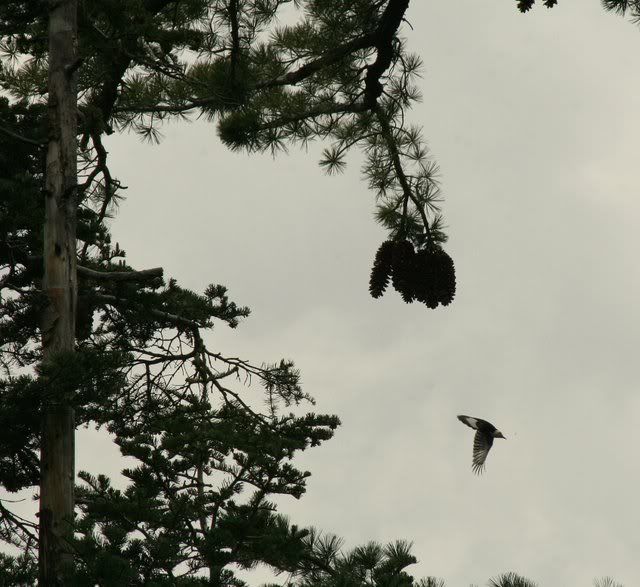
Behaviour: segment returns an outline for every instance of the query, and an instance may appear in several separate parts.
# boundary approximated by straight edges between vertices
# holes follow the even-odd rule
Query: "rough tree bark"
[[[43,290],[47,298],[47,306],[44,312],[42,327],[43,361],[50,361],[61,353],[73,353],[75,345],[75,309],[77,293],[76,267],[77,107],[75,72],[79,64],[77,60],[77,0],[49,0],[49,103],[49,130],[46,175],[44,245],[44,267]],[[57,388],[48,393],[43,416],[39,524],[39,584],[43,586],[63,585],[65,570],[73,564],[68,541],[73,534],[75,464],[74,459],[74,412],[71,402],[71,392]]]

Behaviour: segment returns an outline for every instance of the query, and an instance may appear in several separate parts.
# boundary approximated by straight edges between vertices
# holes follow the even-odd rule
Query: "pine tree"
[[[225,287],[211,284],[201,295],[164,280],[161,268],[137,270],[127,264],[124,249],[112,243],[107,223],[122,188],[110,170],[103,135],[132,128],[146,138],[157,139],[161,122],[194,111],[217,121],[220,138],[232,148],[277,151],[287,144],[328,137],[334,140],[322,163],[330,172],[342,169],[349,148],[361,144],[368,156],[366,174],[379,199],[379,216],[395,240],[409,241],[416,247],[444,241],[436,204],[435,166],[429,161],[418,131],[404,126],[404,111],[418,95],[411,82],[420,64],[397,35],[409,1],[298,2],[304,10],[295,26],[274,28],[275,17],[288,1],[255,2],[196,0],[86,1],[78,4],[77,58],[73,50],[74,27],[55,22],[62,13],[73,21],[75,2],[11,1],[0,6],[1,49],[5,55],[0,82],[11,99],[1,103],[2,211],[0,336],[3,342],[1,361],[5,376],[0,382],[0,483],[13,492],[46,483],[38,457],[47,458],[48,434],[40,421],[61,406],[69,426],[95,423],[112,433],[123,454],[136,458],[140,466],[125,472],[131,483],[125,491],[115,490],[107,477],[80,473],[74,521],[68,516],[74,488],[63,491],[65,504],[44,502],[38,523],[20,518],[3,505],[1,537],[23,551],[22,557],[1,560],[6,575],[17,565],[32,572],[39,544],[42,584],[198,584],[242,584],[232,569],[265,563],[280,571],[296,572],[311,547],[305,540],[312,530],[300,530],[278,515],[268,497],[277,493],[301,497],[307,475],[291,463],[296,453],[330,438],[339,421],[336,416],[294,413],[290,407],[312,399],[301,390],[293,363],[255,364],[210,350],[207,333],[216,322],[235,327],[249,312],[229,300]],[[77,108],[78,170],[51,175],[51,161],[74,163],[68,156],[54,157],[58,140],[74,126],[54,124],[60,103],[49,70],[70,89],[78,81],[70,112]],[[75,249],[78,256],[65,256],[66,316],[51,311],[49,256]],[[62,187],[64,237],[42,236],[51,181]],[[59,325],[66,325],[68,342],[50,352],[46,337]],[[73,480],[73,459],[64,458],[62,476]],[[247,392],[247,383],[263,385],[263,399]],[[67,526],[50,534],[50,520]],[[67,35],[62,44],[49,30]],[[64,443],[72,447],[73,437],[65,433]],[[73,311],[77,279],[77,312]]]

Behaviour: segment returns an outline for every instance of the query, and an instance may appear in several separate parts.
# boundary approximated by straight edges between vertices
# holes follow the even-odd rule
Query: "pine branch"
[[[359,112],[373,107],[382,92],[381,77],[391,64],[393,57],[393,40],[408,7],[410,0],[391,0],[381,18],[379,27],[375,32],[365,34],[325,52],[318,58],[306,63],[296,70],[266,81],[259,82],[249,88],[249,91],[263,90],[284,86],[295,85],[313,75],[341,61],[356,51],[372,47],[377,50],[376,62],[367,67],[363,105],[356,107],[350,106],[341,112]],[[219,97],[189,99],[180,104],[152,104],[136,106],[115,107],[114,112],[135,114],[170,113],[182,113],[200,107],[212,106],[219,103]],[[232,68],[237,58],[234,44],[231,52]],[[232,36],[238,32],[234,30],[234,21],[231,17]],[[324,113],[319,111],[316,116]]]
[[[219,104],[219,97],[210,97],[208,98],[197,98],[191,99],[180,104],[160,104],[116,107],[112,112],[120,114],[143,114],[166,113],[183,113],[196,108],[210,106]]]
[[[204,325],[178,315],[146,307],[139,303],[120,297],[104,294],[95,294],[93,297],[96,301],[111,305],[117,308],[123,306],[134,307],[143,310],[152,316],[160,320],[172,323],[180,327],[186,328],[195,332]]]
[[[160,267],[137,271],[107,272],[98,271],[79,265],[78,264],[77,269],[78,274],[84,277],[97,280],[117,282],[130,281],[145,281],[157,278],[163,276],[163,268]]]
[[[117,53],[113,52],[105,56],[105,60],[109,65],[109,70],[99,90],[92,98],[92,103],[98,106],[102,114],[102,120],[107,124],[114,112],[114,106],[118,98],[118,93],[123,77],[133,61],[133,57],[136,52],[135,45],[129,48],[121,48]],[[145,0],[144,7],[152,18],[176,0]],[[95,30],[95,26],[90,16],[86,13],[84,3],[80,3],[79,19],[81,26],[88,26]]]
[[[403,168],[398,149],[387,117],[380,107],[376,107],[375,112],[382,129],[382,133],[391,156],[392,162],[398,178],[403,190],[404,197],[403,202],[402,223],[403,229],[406,221],[407,215],[408,200],[412,200],[421,217],[429,239],[431,239],[430,226],[424,208],[417,199],[413,193]]]
[[[0,500],[0,519],[3,523],[13,528],[13,532],[17,532],[15,539],[30,543],[33,545],[37,544],[38,537],[37,532],[38,525],[32,522],[31,522],[8,510],[3,504],[4,500]]]
[[[390,0],[382,16],[380,26],[376,35],[377,60],[369,66],[366,77],[365,98],[365,102],[372,107],[377,101],[383,90],[380,79],[384,72],[391,64],[393,57],[393,39],[403,19],[409,4],[409,0]]]
[[[16,133],[5,127],[0,124],[0,133],[4,134],[4,135],[21,142],[39,147],[43,147],[47,145],[47,141],[43,140],[36,140]]]
[[[335,48],[330,49],[318,58],[305,64],[298,69],[273,79],[257,83],[253,88],[257,90],[266,89],[289,85],[294,85],[327,67],[336,64],[352,53],[375,45],[377,39],[377,35],[373,33],[369,33],[356,38]]]
[[[77,273],[82,276],[87,278],[105,281],[121,282],[126,281],[145,281],[157,278],[163,276],[163,268],[159,267],[136,271],[98,271],[81,265],[77,265]],[[30,269],[39,267],[39,273],[41,276],[43,259],[42,255],[28,255],[16,247],[11,250],[16,262],[24,265]],[[1,280],[0,285],[4,285],[10,280],[13,275],[9,273]]]
[[[282,116],[256,126],[255,130],[260,131],[271,130],[306,120],[324,116],[340,114],[365,112],[371,108],[363,102],[355,103],[336,103],[320,105],[305,111],[295,114]]]
[[[232,46],[230,53],[231,70],[232,80],[236,81],[237,68],[240,57],[240,48],[239,25],[238,13],[239,11],[238,0],[230,0],[228,10],[231,29]]]
[[[101,140],[101,133],[96,129],[91,129],[90,135],[96,152],[97,158],[95,169],[95,173],[102,173],[104,180],[104,186],[105,196],[98,216],[97,223],[100,224],[105,219],[109,204],[113,198],[114,192],[112,188],[114,182],[107,164],[107,152]],[[81,188],[86,189],[95,176],[92,171],[92,173]],[[85,243],[82,253],[82,259],[86,254],[88,243]]]

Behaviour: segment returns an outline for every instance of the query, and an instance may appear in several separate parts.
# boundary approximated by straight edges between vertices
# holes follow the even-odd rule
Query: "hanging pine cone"
[[[388,285],[392,270],[392,262],[395,243],[391,239],[383,242],[377,250],[370,276],[369,287],[370,294],[374,298],[378,298],[382,296]]]
[[[435,252],[435,257],[437,269],[436,290],[438,301],[444,306],[449,305],[455,296],[456,286],[455,269],[453,259],[443,250],[439,248]]]
[[[438,298],[436,290],[434,286],[437,280],[437,269],[434,250],[429,248],[420,250],[416,255],[416,265],[415,269],[416,277],[416,299],[433,309],[437,307],[438,303]]]
[[[416,252],[411,242],[407,240],[393,241],[388,240],[382,243],[376,253],[370,278],[369,289],[372,297],[379,298],[385,291],[391,278],[393,286],[401,295],[402,299],[407,303],[417,300],[434,310],[440,303],[444,306],[449,305],[455,296],[456,284],[454,263],[450,256],[438,246],[432,244]]]
[[[402,298],[406,303],[410,303],[414,300],[415,253],[413,246],[408,240],[404,240],[395,242],[392,261],[392,282],[395,289],[401,294]]]
[[[455,294],[455,271],[453,262],[450,256],[439,247],[433,246],[420,250],[416,255],[416,283],[415,298],[434,310],[440,303],[444,306],[450,304]]]

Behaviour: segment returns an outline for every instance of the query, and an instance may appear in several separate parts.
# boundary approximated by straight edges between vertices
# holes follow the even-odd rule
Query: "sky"
[[[393,290],[374,301],[366,289],[373,256],[386,235],[373,219],[374,199],[361,177],[357,155],[341,176],[326,176],[317,164],[322,144],[276,157],[228,152],[219,142],[214,125],[203,121],[166,125],[160,146],[147,145],[131,134],[108,139],[112,172],[129,187],[112,230],[137,269],[161,266],[182,285],[200,291],[210,282],[227,284],[232,299],[252,308],[252,315],[236,331],[219,327],[209,339],[211,347],[258,362],[292,358],[301,370],[304,389],[317,399],[317,411],[338,414],[343,423],[333,440],[302,455],[297,464],[313,472],[304,498],[280,500],[281,510],[299,525],[313,525],[343,537],[348,548],[372,540],[409,539],[420,562],[409,570],[416,576],[440,576],[451,586],[482,585],[502,571],[516,571],[546,586],[592,585],[594,578],[611,575],[627,587],[640,585],[638,491],[640,487],[638,366],[640,274],[638,267],[640,209],[637,158],[640,140],[640,75],[635,58],[640,52],[640,31],[634,24],[604,10],[598,0],[563,0],[551,11],[538,4],[525,16],[508,0],[412,1],[407,16],[414,30],[404,27],[411,48],[425,61],[420,84],[424,99],[411,112],[411,121],[422,126],[433,156],[440,165],[449,253],[456,263],[458,293],[451,307],[430,310],[421,304],[406,305]],[[508,438],[495,442],[482,477],[471,472],[472,431],[456,420],[458,413],[490,419]],[[79,436],[77,469],[119,471],[118,454],[85,431]]]

